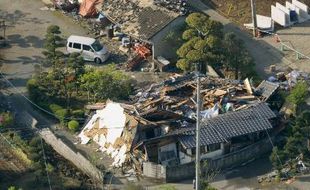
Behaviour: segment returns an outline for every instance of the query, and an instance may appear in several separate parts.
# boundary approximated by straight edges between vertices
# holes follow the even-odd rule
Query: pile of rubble
[[[291,162],[289,165],[289,161],[284,164],[282,169],[280,170],[280,174],[278,170],[275,170],[265,175],[259,176],[257,177],[257,181],[260,183],[268,183],[275,182],[279,180],[284,181],[286,181],[286,183],[291,183],[297,175],[298,176],[308,174],[310,173],[310,169],[309,164],[305,163],[301,160],[301,156],[298,156],[296,159],[290,160]]]
[[[158,6],[160,6],[172,11],[179,13],[181,15],[186,15],[188,13],[187,0],[154,0],[154,2],[153,3]]]
[[[310,79],[309,73],[304,72],[296,70],[292,70],[288,72],[280,72],[275,75],[277,76],[272,76],[268,78],[268,81],[279,84],[280,88],[286,90],[288,90],[292,88],[296,85],[298,81],[310,81],[309,79]]]
[[[127,34],[138,39],[148,40],[156,33],[173,20],[179,15],[174,12],[164,8],[154,5],[151,0],[135,0],[131,1],[127,0],[108,0],[103,2],[102,11],[105,15],[110,20],[115,24],[121,25],[122,31]]]
[[[218,113],[225,113],[229,111],[236,111],[247,108],[252,104],[255,104],[270,97],[278,87],[278,85],[264,80],[261,85],[257,88],[252,87],[248,79],[247,78],[244,82],[235,80],[217,78],[207,77],[201,77],[201,99],[202,109],[205,117],[208,117],[208,111],[214,110]],[[196,104],[196,87],[195,74],[178,77],[172,77],[172,79],[166,81],[161,84],[153,85],[147,89],[140,90],[134,98],[135,104],[137,110],[141,116],[145,116],[153,111],[160,110],[165,110],[193,119],[195,114]]]

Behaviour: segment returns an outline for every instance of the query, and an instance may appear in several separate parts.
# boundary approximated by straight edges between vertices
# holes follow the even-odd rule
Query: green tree
[[[238,39],[236,35],[233,33],[228,33],[226,34],[225,34],[223,43],[225,50],[225,66],[227,70],[231,70],[234,71],[235,79],[246,78],[244,77],[251,76],[254,72],[254,63],[248,52],[245,48],[244,43],[241,39]],[[240,76],[241,73],[241,78]]]
[[[54,65],[56,60],[62,56],[63,56],[63,53],[61,51],[57,50],[59,47],[63,47],[64,46],[62,42],[63,40],[60,36],[61,32],[59,26],[55,25],[50,25],[49,27],[48,25],[46,36],[45,34],[45,38],[44,47],[46,49],[42,52],[45,56],[47,61],[53,65]]]
[[[204,64],[203,68],[206,68],[205,65],[207,63],[213,66],[218,66],[222,63],[221,48],[221,40],[223,33],[222,31],[223,27],[221,23],[211,20],[206,15],[199,13],[192,13],[186,18],[186,22],[188,26],[188,29],[184,31],[182,37],[186,42],[177,50],[177,54],[180,58],[177,63],[177,67],[184,71],[189,71],[193,70],[194,66],[193,64],[199,62]]]
[[[70,120],[72,121],[68,122],[68,127],[71,131],[76,132],[78,130],[79,126],[79,125],[78,121],[74,120]]]
[[[288,95],[288,100],[297,106],[298,106],[306,101],[305,100],[308,95],[308,87],[307,83],[303,81],[304,82],[298,82],[295,86],[291,91],[289,97]]]
[[[80,79],[83,74],[85,74],[85,66],[84,61],[82,57],[79,53],[73,53],[69,55],[68,64],[69,66],[73,72],[74,80],[74,84],[76,92],[77,94],[80,84]]]
[[[86,73],[83,75],[81,80],[82,84],[81,87],[87,91],[89,99],[90,99],[91,94],[94,102],[96,102],[98,99],[103,100],[110,99],[114,100],[127,99],[130,94],[132,90],[131,81],[129,77],[122,72],[117,70],[116,70],[114,66],[110,66],[101,70],[90,71]]]

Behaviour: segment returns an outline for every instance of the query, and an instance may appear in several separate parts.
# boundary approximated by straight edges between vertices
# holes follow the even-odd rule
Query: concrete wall
[[[195,164],[194,162],[190,162],[190,163],[185,164],[173,167],[167,167],[166,170],[166,182],[174,182],[189,179],[193,179],[195,175]]]
[[[216,157],[211,159],[206,159],[208,163],[208,166],[214,169],[223,169],[235,166],[237,166],[248,161],[258,157],[258,156],[268,152],[271,151],[272,147],[268,139],[264,139],[264,140],[258,142],[254,144],[244,148],[238,151],[221,156]],[[191,162],[189,163],[173,167],[167,167],[166,170],[166,181],[169,182],[174,182],[183,180],[188,179],[192,179],[195,175],[195,162]]]
[[[157,164],[150,162],[144,162],[143,165],[143,176],[153,178],[161,179],[165,179],[166,177],[166,167],[159,164]]]
[[[60,139],[55,136],[51,131],[50,129],[46,128],[39,131],[40,136],[44,139],[46,143],[52,146],[54,150],[64,157],[66,159],[70,161],[78,168],[91,178],[98,186],[103,188],[103,176],[102,172],[98,169],[88,160],[82,155],[78,152],[75,152]]]

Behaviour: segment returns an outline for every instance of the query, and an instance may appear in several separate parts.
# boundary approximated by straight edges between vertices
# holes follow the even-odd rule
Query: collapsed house
[[[112,165],[129,169],[133,167],[141,175],[144,162],[151,162],[165,166],[176,166],[193,162],[195,154],[196,90],[195,73],[183,76],[176,75],[159,84],[154,84],[144,89],[139,89],[129,104],[110,102],[88,106],[89,108],[98,109],[88,122],[79,136],[84,145],[91,139],[99,145],[101,150],[111,156],[114,160]],[[266,103],[280,86],[268,81],[263,81],[257,88],[253,88],[249,80],[241,81],[202,76],[201,81],[202,124],[201,137],[201,145],[202,159],[211,158],[225,155],[252,144],[264,138],[267,130],[271,132],[276,116]]]
[[[140,65],[142,61],[151,58],[152,62],[160,56],[165,56],[167,48],[162,45],[162,40],[165,35],[177,25],[184,21],[184,17],[178,17],[187,14],[186,1],[180,0],[161,1],[161,0],[156,1],[150,0],[136,0],[132,1],[122,0],[106,0],[102,6],[102,14],[107,18],[115,25],[111,35],[123,42],[120,50],[126,53],[130,52],[134,52],[136,55],[128,62],[129,70],[133,70],[137,68],[137,65]],[[155,64],[150,66],[154,69]]]

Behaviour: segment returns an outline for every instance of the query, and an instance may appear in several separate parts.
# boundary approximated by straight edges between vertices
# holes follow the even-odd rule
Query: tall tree
[[[223,27],[221,23],[214,21],[210,20],[208,16],[200,13],[192,13],[186,18],[186,22],[188,26],[188,29],[184,31],[182,37],[186,42],[177,50],[177,54],[180,58],[177,63],[177,67],[184,71],[189,71],[193,70],[194,66],[193,64],[198,62],[211,64],[213,66],[219,66],[216,64],[221,64],[221,40],[223,33]]]
[[[48,63],[54,65],[57,59],[61,57],[63,54],[61,51],[57,50],[59,47],[63,47],[64,46],[62,40],[63,42],[63,40],[60,35],[61,33],[59,26],[55,25],[50,25],[49,27],[48,25],[46,36],[45,34],[45,38],[44,47],[46,49],[42,52],[45,56],[47,60]]]
[[[84,61],[82,57],[79,53],[73,53],[69,55],[68,64],[68,65],[71,69],[73,71],[74,79],[74,83],[76,91],[77,94],[79,92],[80,80],[82,75],[85,74],[85,66]]]

